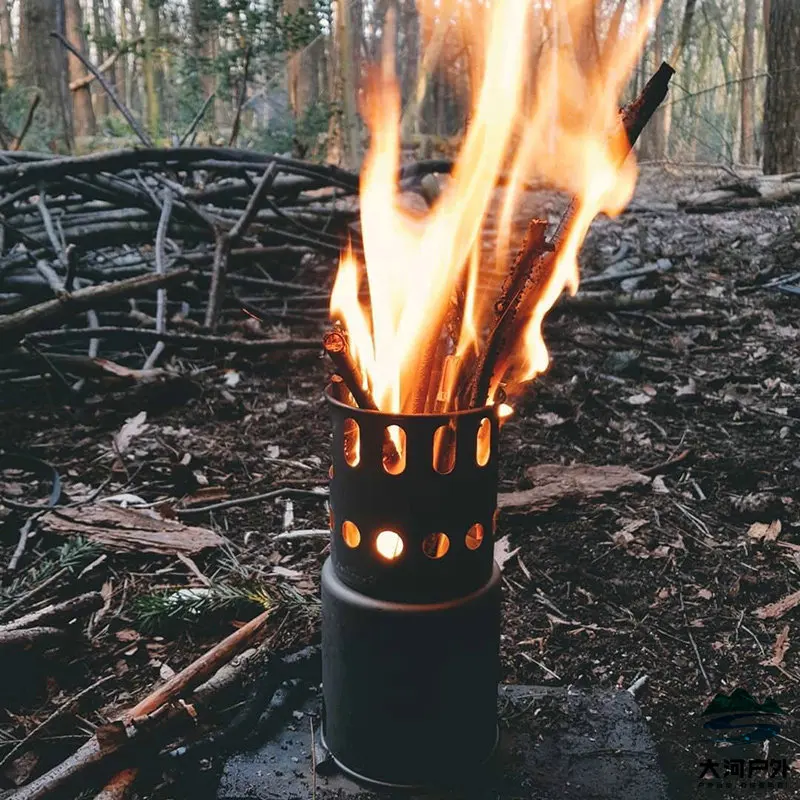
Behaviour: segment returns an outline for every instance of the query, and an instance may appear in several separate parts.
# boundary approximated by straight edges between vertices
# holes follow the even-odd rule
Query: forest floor
[[[774,798],[800,797],[800,730],[789,721],[800,712],[800,638],[792,609],[754,613],[800,589],[800,309],[798,299],[759,288],[765,269],[778,274],[795,269],[800,241],[800,210],[791,207],[692,216],[663,206],[694,187],[685,176],[645,169],[631,209],[616,220],[597,220],[582,255],[583,276],[597,275],[624,250],[643,264],[669,258],[672,267],[642,285],[671,289],[671,305],[656,311],[559,315],[545,325],[553,366],[529,390],[503,429],[500,492],[530,488],[529,467],[539,464],[621,465],[659,476],[642,491],[559,505],[546,512],[501,514],[497,533],[518,553],[504,563],[504,628],[501,646],[504,681],[520,683],[625,689],[646,674],[647,682],[638,695],[677,797],[725,796],[725,792],[696,788],[702,764],[713,751],[702,730],[701,712],[716,692],[745,687],[761,702],[771,696],[789,715],[768,756],[795,764],[783,790],[753,792]],[[85,497],[107,480],[101,496],[128,493],[151,503],[202,491],[205,498],[244,497],[282,486],[309,488],[326,485],[330,426],[320,394],[330,368],[317,354],[286,354],[261,358],[221,357],[190,371],[167,392],[105,394],[68,408],[47,391],[6,396],[0,418],[0,449],[24,451],[57,466],[70,499]],[[103,676],[114,676],[39,735],[25,764],[18,758],[0,766],[0,791],[65,757],[96,726],[149,691],[163,676],[191,661],[247,616],[226,606],[171,620],[168,593],[199,582],[186,562],[160,555],[108,553],[102,565],[66,577],[48,596],[60,599],[102,588],[110,608],[87,642],[71,644],[52,659],[0,683],[0,762],[6,752],[69,697]],[[212,581],[265,584],[283,599],[269,633],[276,650],[292,650],[318,638],[318,575],[328,547],[324,537],[276,540],[288,516],[285,500],[235,506],[185,521],[218,529],[227,545],[193,560]],[[291,503],[294,529],[323,529],[328,525],[323,501],[297,496]],[[109,444],[125,420],[146,410],[147,422],[120,463]],[[30,544],[17,571],[22,580],[53,551],[53,542],[40,536]],[[0,523],[0,563],[7,564],[16,545],[20,517],[8,514]],[[0,472],[0,494],[33,501],[36,488]],[[531,194],[526,213],[541,212],[541,198]],[[320,326],[312,322],[296,335],[318,335]],[[778,641],[788,625],[788,650]]]

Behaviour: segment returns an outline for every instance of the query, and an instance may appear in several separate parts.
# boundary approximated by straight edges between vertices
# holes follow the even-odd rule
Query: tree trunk
[[[95,118],[92,103],[90,83],[71,93],[72,105],[73,129],[75,137],[86,137],[93,136],[96,131]],[[76,49],[83,53],[88,53],[87,43],[84,34],[82,11],[78,0],[65,0],[65,21],[67,38]],[[74,81],[84,76],[85,70],[79,59],[71,54],[67,54],[68,78],[70,82]]]
[[[308,40],[312,20],[305,0],[285,0],[284,6],[285,14],[291,18],[290,27],[294,34],[290,34],[287,68],[287,90],[291,112],[295,119],[300,119],[317,99],[314,95],[314,83],[315,53],[313,52],[316,42],[312,45]]]
[[[124,99],[126,104],[130,109],[129,96],[129,57],[127,51],[121,55],[118,62],[116,90],[119,97]],[[126,1],[122,0],[119,9],[119,45],[124,48],[127,47],[129,34],[128,30],[127,7]]]
[[[767,44],[767,63],[768,73],[764,119],[764,172],[769,175],[800,170],[800,81],[796,78],[800,67],[800,5],[794,0],[771,0]]]
[[[337,0],[336,15],[336,42],[337,48],[335,90],[335,99],[340,109],[339,113],[334,113],[331,117],[328,140],[328,160],[355,169],[360,162],[361,155],[358,122],[356,115],[356,96],[352,47],[353,37],[348,0]]]
[[[158,138],[160,129],[160,118],[161,114],[157,72],[157,52],[159,37],[159,16],[158,9],[152,0],[143,0],[143,13],[145,25],[144,64],[144,79],[145,87],[147,120],[149,132],[154,140]]]
[[[104,43],[106,38],[106,33],[100,0],[92,0],[92,32],[95,44],[97,63],[99,64],[103,62],[108,54]],[[96,94],[95,98],[97,114],[101,119],[109,115],[109,100],[105,92],[101,91]]]
[[[665,156],[667,131],[665,129],[667,118],[662,107],[655,113],[654,118],[649,128],[651,132],[648,151],[650,159],[657,160],[663,160]],[[654,73],[659,67],[663,60],[664,19],[668,9],[668,1],[664,0],[656,21],[654,35],[652,72]]]
[[[4,81],[4,85],[9,88],[14,86],[15,80],[15,69],[12,45],[12,30],[11,15],[8,0],[0,0],[0,45],[3,53],[2,64]]]
[[[114,2],[111,0],[95,0],[95,2],[102,3],[102,10],[104,29],[113,39],[119,47],[119,40],[117,36],[117,30],[115,22],[115,17]],[[119,60],[106,71],[105,76],[112,87],[118,87],[118,82]]]
[[[410,102],[414,95],[417,79],[417,70],[419,59],[419,18],[414,0],[402,0],[401,24],[398,29],[403,37],[404,57],[397,60],[400,72],[403,108]]]
[[[677,69],[690,35],[697,0],[686,0],[682,21],[678,36],[670,55],[669,63]],[[670,134],[672,123],[673,106],[671,102],[667,102],[661,111],[663,132],[664,156],[670,158]]]
[[[62,45],[49,34],[53,31],[64,33],[64,10],[61,0],[22,0],[20,9],[19,72],[24,84],[39,89],[42,99],[37,117],[49,128],[58,132],[56,138],[62,140],[69,150],[72,143],[71,118],[66,77],[66,60]]]
[[[755,38],[756,18],[756,0],[745,0],[744,26],[743,41],[741,55],[741,130],[740,161],[745,164],[751,164],[755,162],[755,127],[754,106],[755,84],[752,78],[754,71]]]
[[[212,34],[210,22],[204,12],[204,0],[190,0],[190,50],[195,70],[199,80],[200,91],[204,100],[213,94],[216,90],[214,76],[211,71],[212,59],[211,44],[210,40]],[[216,114],[208,114],[208,119],[216,119]],[[219,104],[219,99],[215,97],[214,105]]]

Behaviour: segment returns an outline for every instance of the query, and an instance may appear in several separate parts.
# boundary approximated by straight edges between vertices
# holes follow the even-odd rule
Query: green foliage
[[[77,573],[94,560],[101,552],[97,545],[81,537],[77,537],[68,541],[17,577],[7,586],[0,588],[0,610],[8,605],[24,593],[34,588],[63,569],[72,574]]]
[[[293,151],[296,142],[301,144],[309,151],[313,150],[319,134],[327,132],[329,122],[332,112],[332,104],[324,103],[318,103],[309,107],[299,121],[288,118],[284,123],[272,124],[267,128],[257,133],[253,138],[254,147],[265,152],[280,153]]]
[[[260,570],[254,566],[242,564],[230,549],[226,548],[222,551],[219,567],[209,587],[163,590],[139,596],[132,604],[131,611],[138,627],[147,632],[162,631],[176,624],[185,626],[208,621],[209,615],[227,615],[248,610],[284,607],[292,607],[303,613],[316,613],[318,602],[299,594],[289,583],[278,582],[273,578],[266,580]]]
[[[173,624],[194,624],[202,619],[206,621],[209,615],[225,611],[230,612],[242,611],[250,606],[259,606],[265,609],[273,606],[273,599],[263,585],[256,583],[248,583],[238,586],[222,583],[217,583],[208,588],[169,590],[161,591],[140,596],[134,602],[131,609],[138,627],[144,631],[151,632],[163,630]]]
[[[0,119],[8,129],[5,135],[10,132],[12,138],[20,131],[27,114],[34,92],[31,87],[15,86],[4,89],[0,97]],[[60,128],[47,109],[40,105],[24,141],[24,149],[35,151],[45,151],[50,149],[50,144],[60,136]]]

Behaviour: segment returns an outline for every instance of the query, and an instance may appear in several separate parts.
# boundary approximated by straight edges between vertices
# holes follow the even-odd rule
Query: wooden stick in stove
[[[482,406],[488,401],[488,394],[494,373],[508,345],[516,340],[518,309],[530,309],[535,299],[547,283],[559,250],[562,245],[578,207],[578,203],[573,199],[560,221],[549,245],[543,245],[540,249],[524,247],[512,271],[514,284],[518,285],[516,296],[506,300],[503,307],[503,297],[496,310],[495,322],[477,366],[473,380],[468,387],[465,399],[468,407]],[[648,82],[639,97],[621,111],[620,116],[631,150],[647,123],[666,96],[670,80],[675,70],[665,61]]]
[[[362,409],[379,410],[370,392],[362,387],[360,372],[349,351],[346,336],[341,331],[335,330],[324,334],[323,343],[325,351],[336,365],[338,373],[331,376],[331,389],[333,398],[348,405],[354,404]],[[383,458],[385,466],[390,470],[401,461],[401,456],[387,431],[384,431]]]
[[[323,347],[335,366],[339,375],[350,392],[356,404],[359,408],[371,410],[379,410],[369,390],[363,388],[362,378],[359,367],[355,362],[350,352],[345,334],[337,329],[326,333],[323,338]]]
[[[334,373],[331,377],[330,382],[332,396],[337,401],[347,405],[356,405],[351,393],[343,379],[338,373]]]

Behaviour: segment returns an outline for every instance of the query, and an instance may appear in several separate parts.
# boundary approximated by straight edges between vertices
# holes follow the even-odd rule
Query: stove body
[[[322,663],[325,745],[340,767],[358,779],[381,785],[404,787],[444,786],[462,781],[489,759],[497,742],[497,701],[501,599],[499,570],[493,559],[493,534],[496,509],[498,421],[494,407],[444,415],[395,415],[357,409],[328,397],[333,419],[333,468],[331,482],[331,553],[322,570]],[[394,457],[386,457],[395,442]]]

